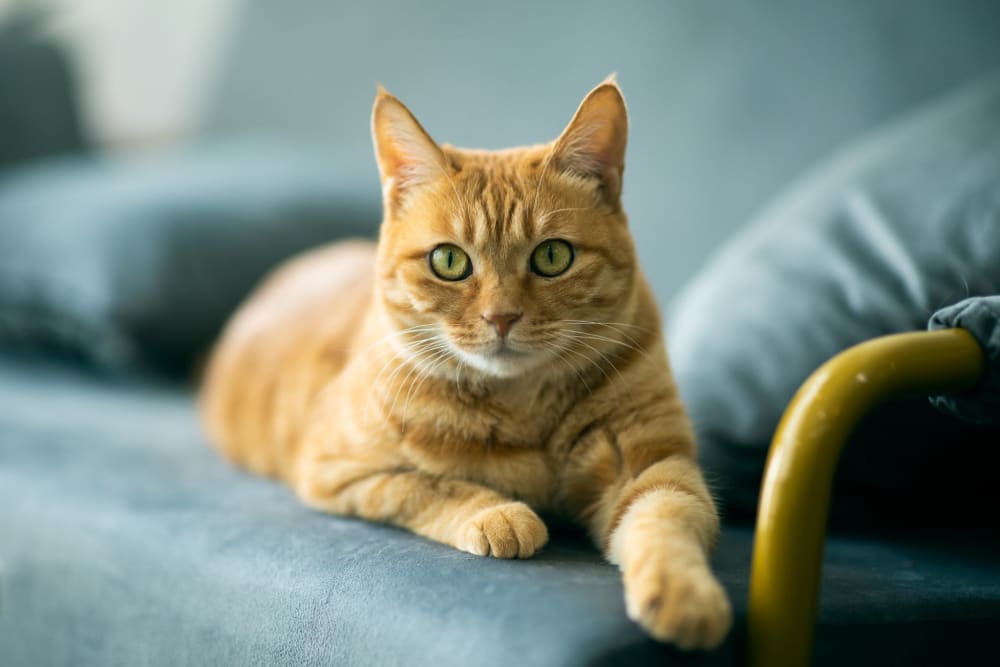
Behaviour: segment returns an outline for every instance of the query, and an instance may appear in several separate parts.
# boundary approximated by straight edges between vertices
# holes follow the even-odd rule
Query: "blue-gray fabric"
[[[506,667],[510,665],[738,665],[744,650],[750,533],[747,527],[726,526],[713,563],[735,604],[737,619],[733,634],[719,651],[686,655],[648,639],[625,616],[619,573],[584,540],[562,530],[534,560],[504,561],[475,557],[389,527],[319,514],[302,507],[284,485],[234,470],[213,452],[200,434],[189,389],[96,377],[70,367],[0,359],[0,663],[6,667],[131,667],[135,665],[467,665]],[[927,543],[927,539],[834,537],[828,541],[815,665],[972,664],[990,656],[1000,624],[1000,569],[995,567],[996,539],[979,531]]]
[[[726,244],[683,292],[671,314],[668,341],[677,379],[700,436],[705,464],[721,481],[721,488],[744,494],[738,503],[753,508],[767,446],[784,408],[800,384],[817,366],[847,347],[879,335],[925,328],[928,317],[941,307],[968,297],[1000,293],[1000,81],[997,75],[863,138],[805,177]],[[881,435],[872,430],[872,442],[846,459],[840,477],[845,480],[864,478],[869,486],[895,490],[902,485],[917,494],[936,464],[927,455],[943,428],[927,426],[937,418],[924,406],[899,411],[898,418],[881,421]],[[922,425],[914,442],[903,437],[915,423]],[[945,428],[945,437],[955,441],[960,435]],[[865,497],[855,492],[854,503]]]
[[[71,66],[62,48],[42,35],[39,15],[22,10],[11,15],[6,12],[0,23],[0,100],[4,100],[0,107],[0,170],[20,163],[58,155],[82,152],[87,147],[77,108],[76,87],[71,72]]]
[[[1000,296],[970,298],[935,312],[927,325],[930,330],[958,327],[969,331],[977,340],[982,348],[986,362],[985,376],[976,388],[967,394],[932,396],[931,403],[957,417],[973,423],[984,424],[1000,422]]]
[[[148,158],[120,159],[82,157],[45,161],[0,174],[0,346],[29,346],[60,350],[112,369],[152,366],[182,371],[211,340],[233,308],[268,268],[288,256],[307,247],[349,235],[374,235],[380,216],[376,174],[372,168],[370,189],[356,189],[340,184],[349,168],[330,155],[296,146],[257,143],[207,145]]]

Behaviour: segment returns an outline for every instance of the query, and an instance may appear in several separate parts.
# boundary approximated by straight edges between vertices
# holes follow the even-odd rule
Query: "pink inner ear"
[[[616,159],[607,136],[609,132],[602,125],[603,119],[597,119],[594,123],[580,127],[567,136],[559,149],[560,163],[564,168],[584,174],[600,177],[613,166]]]
[[[556,157],[561,168],[571,172],[617,182],[606,184],[616,187],[624,166],[624,156],[627,139],[627,117],[623,101],[616,87],[612,84],[602,84],[584,100],[570,124],[558,140],[556,146]]]
[[[444,157],[440,149],[428,135],[408,110],[396,98],[390,98],[381,103],[376,109],[374,128],[377,155],[382,175],[384,188],[402,189],[427,182],[441,174],[443,169]]]

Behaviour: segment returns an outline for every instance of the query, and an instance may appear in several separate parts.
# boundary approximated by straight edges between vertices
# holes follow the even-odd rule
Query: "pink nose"
[[[494,327],[498,334],[501,338],[506,337],[514,323],[522,317],[522,313],[493,313],[488,311],[481,317]]]

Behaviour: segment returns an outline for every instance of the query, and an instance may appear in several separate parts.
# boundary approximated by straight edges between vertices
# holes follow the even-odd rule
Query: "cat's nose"
[[[493,327],[501,338],[506,337],[514,323],[522,317],[522,313],[495,313],[491,311],[487,311],[482,315],[483,319]]]

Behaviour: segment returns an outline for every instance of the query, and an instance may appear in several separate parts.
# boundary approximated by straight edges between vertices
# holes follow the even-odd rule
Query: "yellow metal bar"
[[[809,664],[817,609],[819,582],[827,517],[835,467],[845,441],[861,417],[880,401],[899,394],[940,393],[970,389],[984,372],[984,354],[975,339],[965,330],[950,329],[885,336],[857,345],[832,358],[812,374],[796,394],[783,415],[770,448],[761,493],[754,544],[749,599],[749,657],[752,667],[804,666]]]

